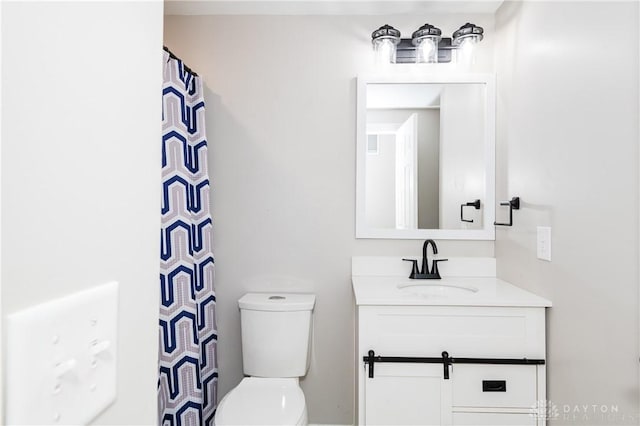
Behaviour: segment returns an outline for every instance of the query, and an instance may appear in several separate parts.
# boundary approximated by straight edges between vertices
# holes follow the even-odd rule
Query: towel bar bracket
[[[499,202],[501,206],[508,206],[509,208],[509,222],[507,223],[502,223],[494,222],[495,227],[496,226],[512,226],[513,224],[513,210],[519,210],[520,208],[520,198],[518,197],[513,197],[511,200]]]
[[[464,203],[460,205],[460,220],[463,222],[472,223],[475,221],[472,219],[465,219],[464,217],[464,213],[463,211],[464,207],[474,207],[475,210],[479,210],[481,205],[481,203],[479,199],[474,200],[476,201]]]

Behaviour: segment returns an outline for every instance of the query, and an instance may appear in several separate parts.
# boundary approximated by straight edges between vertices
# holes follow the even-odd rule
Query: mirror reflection
[[[486,85],[481,83],[367,83],[366,88],[365,221],[369,229],[482,229],[486,195],[485,134]]]

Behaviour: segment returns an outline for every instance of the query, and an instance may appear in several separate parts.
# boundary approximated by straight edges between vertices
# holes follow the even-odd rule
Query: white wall
[[[113,280],[120,281],[118,371],[118,400],[97,420],[98,424],[155,424],[156,412],[160,177],[162,54],[162,1],[149,2],[4,2],[2,6],[2,83],[2,315],[10,314],[32,305]]]
[[[438,210],[439,198],[439,180],[440,118],[439,109],[429,108],[422,109],[372,109],[367,111],[367,123],[395,124],[398,129],[412,114],[416,114],[417,124],[417,174],[418,196],[417,202],[418,214],[418,229],[439,229]],[[395,228],[395,198],[396,192],[395,181],[396,156],[394,135],[386,135],[379,140],[383,143],[390,140],[393,142],[385,147],[386,151],[375,155],[367,155],[366,209],[369,226],[376,228]]]
[[[310,371],[302,382],[312,423],[352,423],[354,412],[354,339],[350,260],[352,255],[420,255],[422,241],[355,240],[355,203],[356,75],[372,71],[371,31],[388,22],[408,35],[424,23],[425,16],[167,16],[165,22],[165,44],[204,78],[212,181],[212,201],[219,337],[220,391],[222,396],[242,379],[238,298],[247,291],[287,290],[316,293],[314,352]],[[447,35],[469,20],[486,28],[486,38],[480,46],[477,72],[491,72],[493,65],[493,15],[429,15],[429,21],[440,26]],[[438,246],[444,255],[493,256],[493,241],[441,241]]]
[[[4,416],[4,398],[3,394],[4,372],[3,365],[4,361],[3,350],[3,338],[4,334],[3,329],[2,293],[2,253],[1,249],[2,245],[2,226],[0,226],[0,423],[2,423]],[[1,150],[2,142],[2,133],[2,91],[3,82],[2,73],[2,32],[2,12],[3,8],[0,2],[0,166],[2,163]],[[2,198],[0,195],[0,225],[2,222]],[[0,188],[2,188],[2,174],[0,171]]]
[[[378,152],[374,154],[367,153],[367,157],[366,161],[367,165],[366,182],[365,186],[366,190],[366,220],[369,226],[377,228],[395,228],[396,219],[396,206],[395,197],[396,193],[395,182],[396,156],[396,139],[395,134],[379,134],[378,137]]]
[[[441,119],[439,161],[440,166],[439,191],[441,195],[440,202],[440,229],[480,229],[484,228],[483,217],[483,208],[494,208],[486,205],[486,181],[485,152],[487,140],[485,140],[486,128],[485,116],[487,100],[485,84],[450,84],[442,91],[440,115]],[[472,207],[465,207],[465,218],[474,222],[460,222],[460,204],[471,202],[481,199],[481,210],[476,210]]]
[[[418,122],[418,228],[425,229],[433,229],[438,227],[439,221],[439,211],[438,207],[440,202],[438,161],[439,157],[440,143],[440,109],[426,109],[417,112]]]
[[[554,305],[548,313],[548,398],[560,407],[561,417],[552,424],[638,424],[638,195],[638,51],[638,2],[515,2],[504,4],[497,13],[495,34],[498,81],[498,200],[520,195],[522,208],[514,213],[514,227],[497,229],[496,252],[499,276],[551,299]],[[552,226],[552,263],[536,259],[536,225]],[[579,408],[577,418],[565,417],[563,408],[586,405],[618,406],[619,414],[608,417]]]

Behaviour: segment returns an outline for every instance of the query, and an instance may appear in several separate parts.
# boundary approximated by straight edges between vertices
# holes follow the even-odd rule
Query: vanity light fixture
[[[387,63],[396,63],[396,47],[400,42],[401,32],[389,25],[384,25],[372,33],[372,42],[376,58],[376,63],[382,64]]]
[[[456,60],[461,63],[465,63],[470,64],[473,60],[473,50],[475,45],[483,39],[483,28],[470,23],[467,23],[453,33],[452,44],[458,48]]]
[[[475,44],[483,39],[483,28],[470,23],[467,23],[461,27],[453,33],[453,38],[452,36],[454,46],[460,47],[467,43],[471,44]]]
[[[440,29],[430,24],[426,23],[413,33],[411,39],[403,39],[399,30],[389,25],[384,25],[372,33],[372,42],[376,58],[376,63],[382,64],[389,63],[446,63],[452,61],[452,50],[458,50],[462,53],[458,56],[468,63],[473,46],[483,39],[483,28],[471,23],[467,23],[454,32],[452,38],[443,37]]]
[[[416,47],[415,59],[416,63],[438,63],[438,45],[441,39],[441,30],[438,28],[426,23],[412,34],[412,44]]]

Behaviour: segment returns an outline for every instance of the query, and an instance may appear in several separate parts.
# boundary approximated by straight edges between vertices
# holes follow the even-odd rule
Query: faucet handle
[[[448,261],[448,259],[434,259],[433,261],[432,272],[430,272],[434,275],[438,275],[437,276],[439,279],[440,277],[438,266],[438,262]]]
[[[419,272],[418,269],[418,261],[415,259],[404,259],[404,258],[401,260],[405,261],[412,262],[412,269],[411,273],[409,277],[410,279],[414,279]]]

